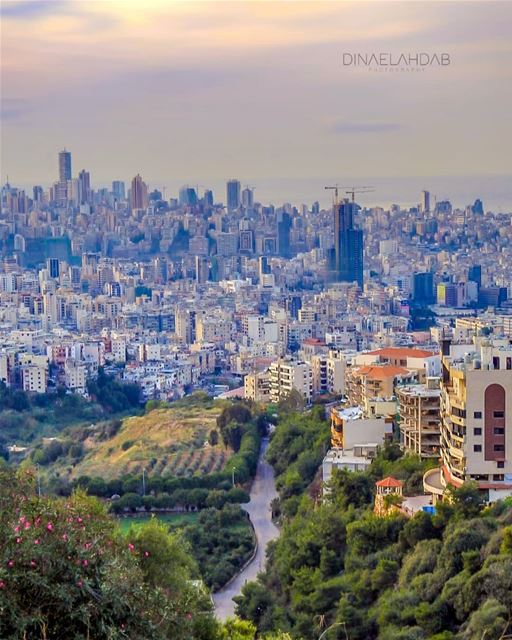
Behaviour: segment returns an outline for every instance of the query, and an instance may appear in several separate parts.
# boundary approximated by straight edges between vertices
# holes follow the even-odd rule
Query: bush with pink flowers
[[[37,497],[34,487],[34,475],[29,471],[20,471],[17,475],[6,469],[0,469],[0,637],[26,640],[34,638],[54,639],[71,638],[104,639],[131,638],[216,638],[217,626],[212,617],[208,597],[193,583],[194,567],[181,541],[159,524],[152,522],[126,538],[120,534],[116,523],[97,500],[79,492],[66,499]]]

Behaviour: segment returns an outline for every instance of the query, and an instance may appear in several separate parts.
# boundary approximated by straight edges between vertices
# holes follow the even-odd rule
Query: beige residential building
[[[20,366],[22,386],[24,391],[39,393],[45,393],[47,389],[48,371],[48,367],[35,364],[28,364]]]
[[[395,393],[395,387],[402,384],[409,384],[417,381],[417,371],[393,364],[372,364],[374,365],[352,366],[347,368],[345,377],[346,393],[349,405],[362,407],[366,415],[371,415],[397,412],[397,405]],[[386,406],[381,405],[383,400]]]
[[[438,378],[428,378],[426,384],[421,384],[398,386],[396,392],[399,404],[400,428],[402,447],[407,451],[423,457],[439,457],[440,453],[440,391]]]
[[[247,374],[244,379],[244,397],[253,401],[265,403],[270,401],[270,374],[267,370],[260,372],[256,372]]]
[[[447,339],[443,341],[442,375],[440,404],[441,420],[441,467],[427,472],[424,477],[424,489],[433,494],[435,499],[441,497],[447,485],[460,486],[467,480],[475,480],[488,499],[493,501],[512,494],[512,347],[510,339],[488,339],[480,336],[475,338],[473,344],[451,345]],[[461,351],[466,355],[460,356]]]
[[[311,365],[305,362],[286,357],[278,360],[272,363],[269,368],[270,380],[270,398],[271,402],[278,402],[289,395],[294,388],[299,393],[307,404],[311,402],[313,391],[313,377]]]

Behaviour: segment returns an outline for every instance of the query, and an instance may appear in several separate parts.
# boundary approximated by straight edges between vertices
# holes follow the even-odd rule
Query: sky
[[[232,176],[255,188],[256,200],[294,203],[330,200],[324,184],[371,185],[376,189],[360,199],[364,204],[417,203],[420,189],[427,188],[440,198],[450,197],[461,206],[479,197],[498,210],[512,211],[512,3],[487,1],[274,2],[137,0],[1,0],[1,180],[18,186],[49,185],[57,179],[57,152],[65,147],[73,153],[73,174],[84,168],[90,171],[94,187],[108,186],[114,178],[128,181],[139,172],[151,187],[166,187],[166,197],[174,196],[182,183],[215,188],[217,199],[225,199],[225,181]],[[406,53],[449,54],[450,64],[417,71],[384,71],[343,65],[343,54]]]

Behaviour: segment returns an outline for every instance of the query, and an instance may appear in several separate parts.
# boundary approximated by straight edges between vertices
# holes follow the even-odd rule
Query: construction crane
[[[339,187],[341,186],[337,184],[333,186],[325,186],[324,189],[327,190],[334,190],[334,206],[338,205],[338,197],[339,189],[344,187]]]
[[[358,187],[352,186],[346,186],[341,188],[347,189],[346,194],[351,194],[352,198],[352,203],[356,202],[355,201],[355,194],[358,193],[366,193],[373,192],[375,189],[371,186],[362,186]]]

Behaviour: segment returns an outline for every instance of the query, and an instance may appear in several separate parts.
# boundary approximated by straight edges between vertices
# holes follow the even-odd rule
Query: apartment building
[[[310,404],[313,393],[313,378],[311,365],[303,361],[293,359],[289,357],[284,357],[272,363],[269,368],[270,380],[270,402],[277,402],[291,393],[292,389],[298,391],[306,403]]]
[[[345,377],[346,393],[349,405],[362,407],[366,415],[384,415],[397,412],[397,405],[395,393],[395,386],[417,382],[417,371],[392,364],[373,364],[375,365],[352,366],[347,368]]]
[[[468,480],[475,480],[488,499],[493,501],[512,494],[512,345],[511,339],[487,338],[474,337],[473,344],[452,345],[448,339],[443,341],[442,375],[440,401],[441,427],[441,467],[427,472],[424,477],[424,489],[434,495],[434,500],[440,498],[448,484],[456,487]]]
[[[392,437],[394,420],[391,416],[385,417],[366,417],[361,407],[349,407],[345,408],[333,407],[330,412],[331,428],[331,446],[337,448],[341,448],[346,450],[351,449],[358,445],[371,443],[376,446],[380,446],[384,444],[385,440]]]
[[[244,397],[253,401],[266,403],[270,401],[270,373],[266,370],[261,372],[256,372],[247,374],[244,379]]]
[[[22,387],[24,391],[39,393],[45,393],[47,389],[48,373],[48,367],[37,364],[27,364],[20,367]]]
[[[401,444],[404,450],[422,457],[439,457],[440,453],[440,397],[439,378],[428,378],[426,384],[399,386],[395,389],[399,405]]]

